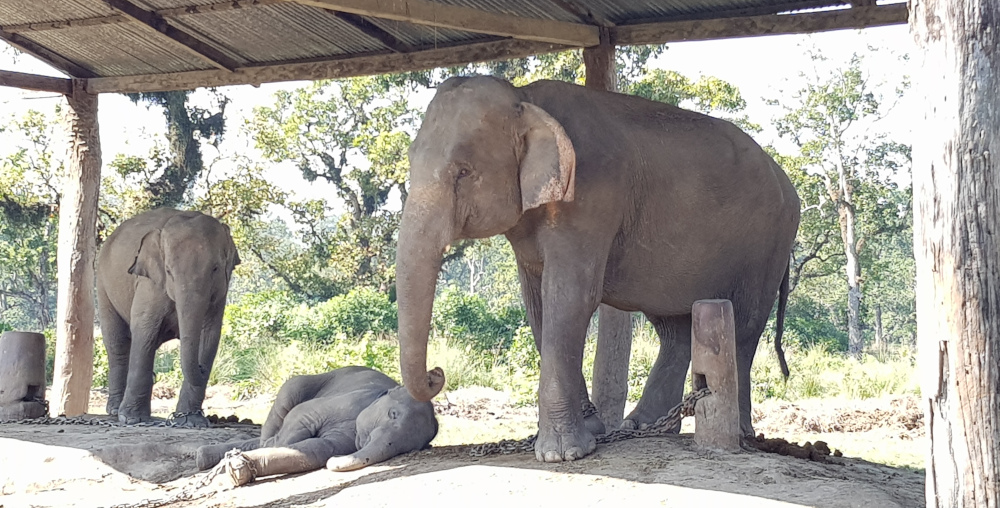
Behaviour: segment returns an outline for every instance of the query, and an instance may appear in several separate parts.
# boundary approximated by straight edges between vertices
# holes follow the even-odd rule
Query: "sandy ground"
[[[193,499],[144,506],[270,507],[399,506],[417,499],[435,506],[509,505],[519,506],[631,506],[864,507],[924,507],[923,473],[852,458],[849,447],[870,441],[875,448],[923,450],[924,424],[912,398],[863,402],[831,401],[796,404],[766,403],[755,409],[755,427],[769,436],[801,441],[822,439],[845,452],[845,458],[831,465],[760,452],[721,454],[699,449],[690,435],[693,419],[686,420],[681,436],[639,439],[603,445],[592,455],[573,463],[541,464],[528,454],[472,458],[461,444],[529,435],[537,416],[532,408],[512,408],[501,394],[490,390],[466,390],[451,393],[438,407],[442,429],[432,448],[356,472],[336,473],[323,470],[305,474],[261,479],[245,487],[229,490],[222,476],[199,488],[194,488],[206,475],[195,474],[194,451],[201,444],[245,439],[259,432],[256,427],[241,425],[201,430],[80,426],[0,425],[0,507],[100,507],[170,499],[189,491]],[[270,400],[233,401],[225,388],[214,388],[205,406],[209,413],[263,419]],[[168,414],[177,399],[157,399],[153,413]],[[99,393],[94,394],[92,413],[104,405]]]

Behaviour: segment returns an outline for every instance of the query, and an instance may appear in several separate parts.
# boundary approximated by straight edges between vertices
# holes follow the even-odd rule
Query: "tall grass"
[[[341,331],[319,340],[304,339],[299,326],[263,326],[287,318],[285,309],[258,310],[256,314],[236,315],[249,325],[239,325],[242,321],[228,319],[209,383],[235,386],[238,398],[275,393],[282,383],[294,375],[319,373],[350,365],[370,366],[399,380],[398,342],[393,334],[368,332],[353,337]],[[758,403],[766,399],[794,400],[833,397],[858,399],[918,393],[914,358],[909,349],[901,348],[855,358],[817,346],[801,347],[785,345],[791,376],[787,381],[781,375],[772,343],[764,338],[759,345],[752,370],[752,399]],[[529,326],[522,326],[511,332],[505,331],[503,340],[466,340],[449,334],[448,329],[434,331],[428,347],[428,365],[445,369],[448,391],[477,385],[507,392],[515,404],[530,405],[536,404],[539,375],[539,360]],[[634,330],[628,377],[628,399],[634,402],[639,399],[659,349],[659,340],[651,326],[643,320]],[[179,388],[182,378],[176,341],[157,352],[155,367],[158,381]],[[584,357],[584,375],[590,387],[596,350],[596,326],[590,326]],[[95,385],[105,385],[107,365],[103,345],[98,338],[95,344]]]

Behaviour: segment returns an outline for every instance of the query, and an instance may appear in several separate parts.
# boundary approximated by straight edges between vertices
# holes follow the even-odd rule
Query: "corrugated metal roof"
[[[102,76],[113,76],[177,72],[210,68],[211,66],[173,42],[165,42],[150,36],[150,31],[138,26],[126,24],[115,24],[42,31],[23,34],[33,41],[47,48],[56,48],[62,56],[83,66]]]
[[[152,75],[217,68],[211,60],[241,68],[287,63],[308,63],[437,48],[448,48],[479,42],[496,41],[496,50],[470,48],[466,58],[487,59],[596,43],[597,33],[593,26],[609,23],[617,26],[651,22],[771,14],[799,9],[848,5],[846,0],[418,0],[525,19],[525,25],[549,20],[563,23],[555,28],[565,33],[551,37],[535,24],[530,34],[516,31],[521,20],[501,20],[502,30],[481,22],[475,27],[453,17],[446,22],[429,19],[422,24],[371,16],[343,15],[327,9],[294,3],[299,0],[127,0],[145,10],[160,13],[172,27],[180,32],[179,40],[194,40],[208,49],[202,55],[176,41],[112,10],[104,0],[0,0],[0,29],[13,34],[0,36],[35,44],[34,51],[48,54],[53,61],[64,59],[100,77]],[[535,45],[498,43],[498,34],[514,34]],[[346,73],[362,72],[367,64],[359,63]],[[193,6],[205,7],[194,13],[178,11]],[[428,63],[442,62],[440,56],[426,56]],[[407,65],[407,58],[392,60]],[[64,62],[63,68],[74,68]]]

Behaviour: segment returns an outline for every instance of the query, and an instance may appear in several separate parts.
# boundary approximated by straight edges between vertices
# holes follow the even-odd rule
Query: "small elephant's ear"
[[[160,244],[160,230],[153,230],[144,235],[141,241],[132,266],[128,269],[128,273],[135,275],[149,278],[158,284],[162,284],[164,280],[164,276],[163,257]]]
[[[570,201],[574,200],[575,174],[575,151],[571,142],[561,124],[541,108],[533,104],[524,102],[522,106],[523,152],[520,162],[520,181],[523,212],[550,202],[561,201]]]

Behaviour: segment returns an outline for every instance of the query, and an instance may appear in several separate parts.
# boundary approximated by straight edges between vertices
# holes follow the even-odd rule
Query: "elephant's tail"
[[[779,292],[778,306],[776,316],[776,327],[774,345],[782,373],[785,379],[789,378],[790,372],[785,357],[782,345],[782,340],[785,314],[786,310],[789,293],[790,263],[786,267],[786,271],[782,280]]]

